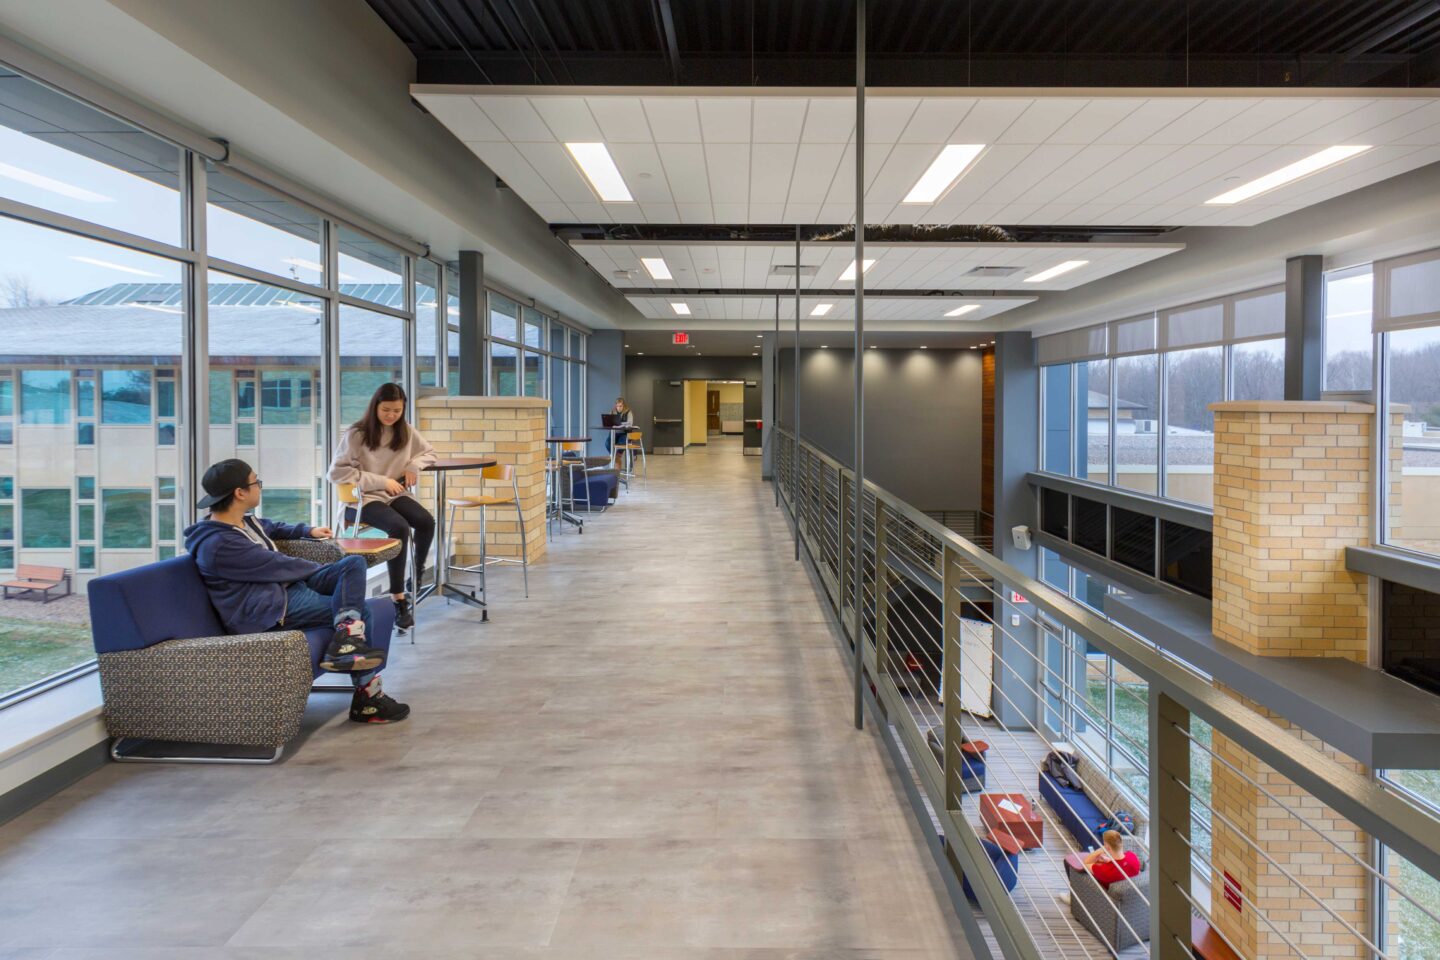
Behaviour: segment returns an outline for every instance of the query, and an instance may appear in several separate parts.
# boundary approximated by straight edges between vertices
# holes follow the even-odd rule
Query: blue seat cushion
[[[583,482],[577,479],[574,485],[574,494],[577,508],[586,506],[588,493],[588,507],[597,508],[606,506],[616,498],[619,484],[618,475],[613,472],[597,474],[587,474]]]
[[[371,621],[367,634],[367,639],[371,646],[388,651],[390,647],[394,627],[395,611],[394,601],[387,597],[367,599],[367,608],[371,616]],[[334,632],[333,628],[326,626],[307,629],[303,631],[309,647],[313,675],[318,676],[323,672],[319,666],[319,662]]]
[[[1040,771],[1038,790],[1055,812],[1060,821],[1073,836],[1083,849],[1089,850],[1099,846],[1099,825],[1107,818],[1084,791],[1062,786],[1045,771]]]
[[[997,844],[989,840],[981,839],[981,844],[992,863],[1002,884],[1007,892],[1013,891],[1018,882],[1018,870],[1019,858],[1018,854],[1008,854]],[[964,895],[972,902],[979,902],[967,878],[963,884]]]
[[[97,654],[140,649],[168,640],[223,635],[225,631],[213,607],[197,567],[187,554],[96,578],[89,583],[87,591],[91,617],[93,643]]]

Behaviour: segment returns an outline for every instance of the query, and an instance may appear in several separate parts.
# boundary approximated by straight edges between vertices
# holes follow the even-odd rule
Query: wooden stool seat
[[[447,505],[460,508],[471,507],[508,505],[516,503],[514,496],[496,495],[474,495],[465,497],[447,498]]]

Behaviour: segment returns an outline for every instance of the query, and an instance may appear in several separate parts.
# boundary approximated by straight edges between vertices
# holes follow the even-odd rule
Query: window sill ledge
[[[102,700],[98,672],[90,672],[71,681],[19,702],[4,710],[4,723],[0,725],[0,798],[106,739],[107,735],[102,720]]]

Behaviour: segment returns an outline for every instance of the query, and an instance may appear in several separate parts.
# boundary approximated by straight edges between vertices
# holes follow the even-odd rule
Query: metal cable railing
[[[1109,956],[1129,944],[1167,960],[1191,955],[1191,917],[1200,917],[1241,958],[1356,956],[1400,960],[1415,953],[1397,951],[1362,905],[1372,895],[1404,905],[1440,928],[1440,909],[1370,862],[1371,839],[1384,843],[1432,878],[1440,874],[1440,822],[1241,700],[1168,653],[988,553],[993,520],[971,512],[925,515],[867,481],[863,503],[859,610],[854,610],[854,477],[843,465],[780,429],[774,451],[780,494],[842,626],[861,626],[862,656],[885,729],[906,757],[958,872],[966,880],[1006,958]],[[1122,805],[1135,812],[1136,833],[1126,843],[1149,861],[1142,876],[1079,894],[1073,862],[1095,839],[1067,830],[1083,813],[1063,794],[1049,803],[1039,796],[1052,734],[1051,713],[1083,757],[1075,776],[1086,803],[1114,821]],[[980,795],[987,788],[1025,798],[1031,817],[1007,828],[1028,847],[1018,869],[1001,869],[981,844]],[[1266,822],[1237,814],[1232,796],[1221,804],[1209,784],[1219,779],[1266,805]],[[968,778],[963,743],[988,739],[986,787]],[[1042,644],[1060,630],[1077,665],[1056,667]],[[1149,767],[1146,781],[1121,781],[1108,765],[1121,756]],[[1105,722],[1093,718],[1089,688],[1098,681],[1111,691]],[[1115,711],[1147,717],[1144,733],[1114,721]],[[967,713],[978,690],[996,718]],[[1214,747],[1191,733],[1191,719],[1209,726]],[[1087,652],[1101,651],[1112,666],[1097,672]],[[1213,777],[1192,779],[1191,756]],[[1222,888],[1227,901],[1208,903],[1210,887]],[[1127,909],[1112,910],[1117,893],[1132,899]],[[1012,590],[1028,598],[1025,606],[1006,602]],[[1093,760],[1090,749],[1113,759]]]

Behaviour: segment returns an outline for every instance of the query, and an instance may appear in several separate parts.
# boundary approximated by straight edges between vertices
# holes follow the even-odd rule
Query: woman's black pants
[[[362,518],[365,523],[386,532],[389,536],[401,541],[402,551],[387,563],[389,574],[389,593],[396,594],[405,592],[405,548],[413,533],[417,582],[434,537],[435,523],[433,515],[423,506],[409,496],[399,496],[389,504],[369,503],[365,505]],[[346,510],[347,522],[354,522],[354,507]]]

